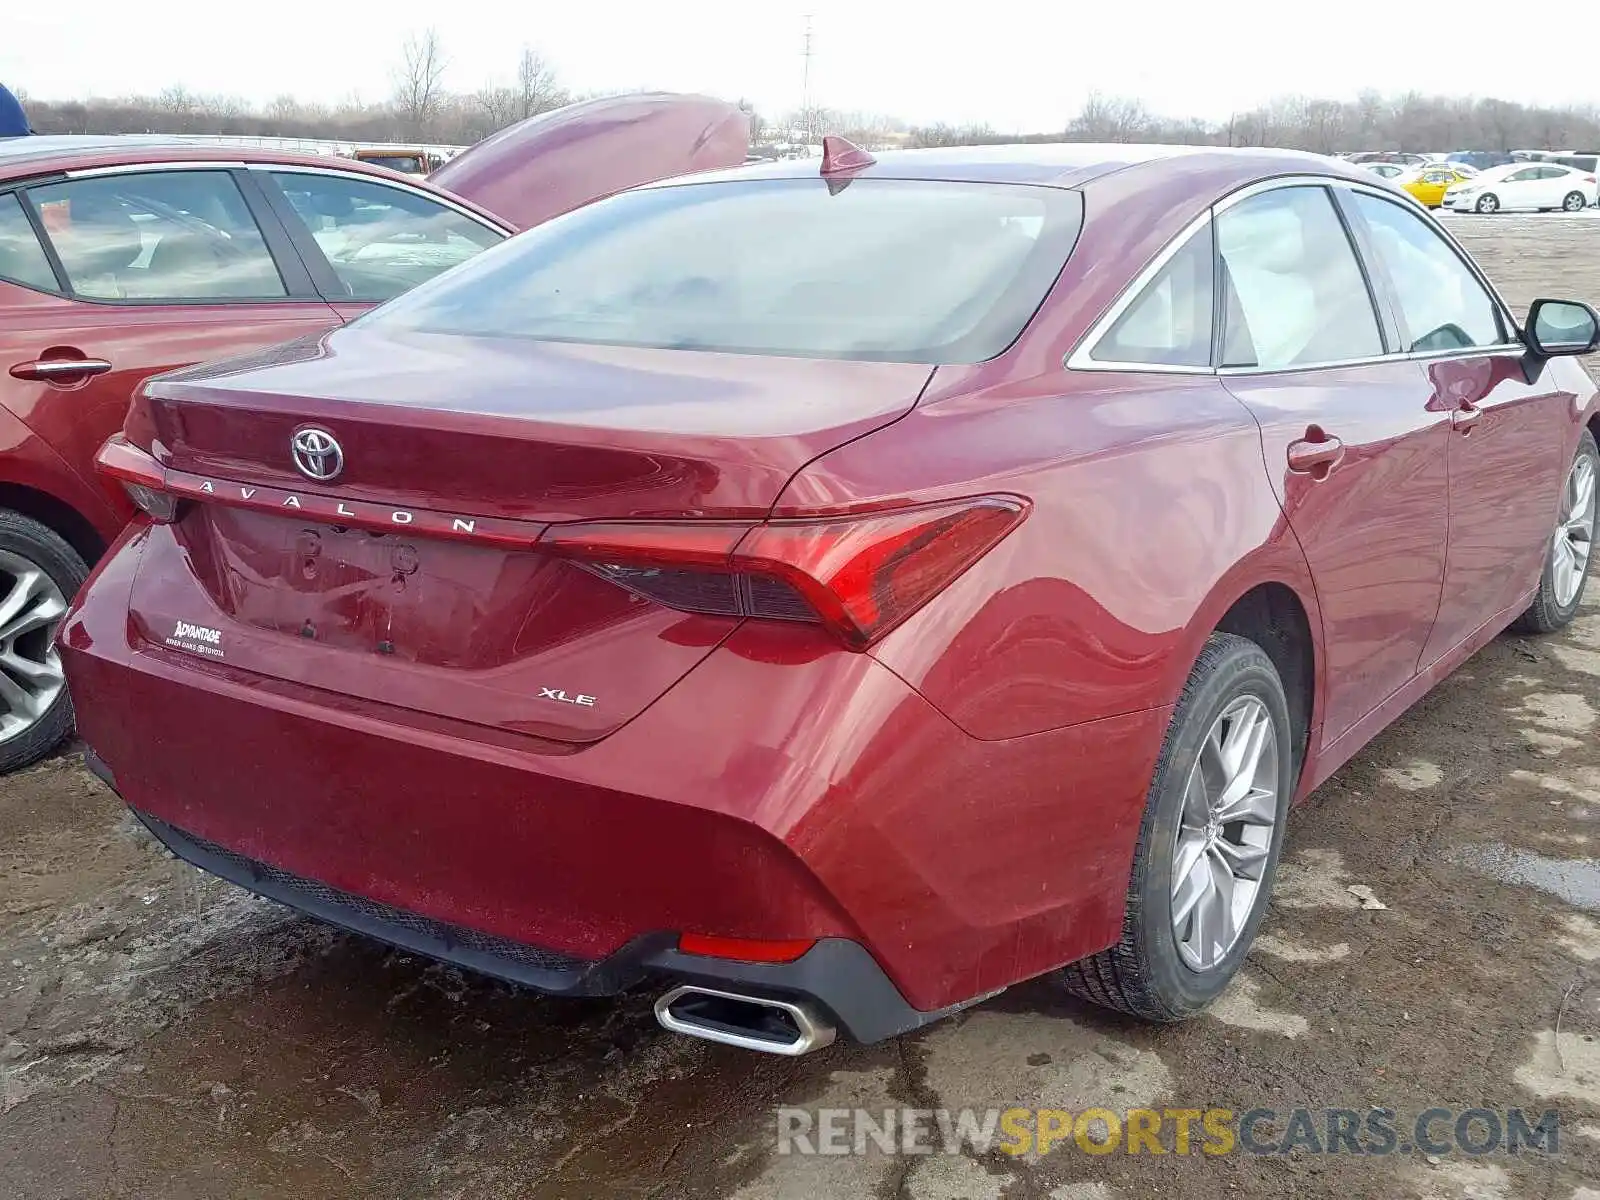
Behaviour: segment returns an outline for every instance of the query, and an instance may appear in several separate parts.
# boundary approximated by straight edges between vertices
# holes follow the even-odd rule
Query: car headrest
[[[1219,221],[1217,230],[1219,251],[1236,269],[1249,268],[1276,273],[1284,273],[1300,269],[1304,260],[1304,238],[1300,216],[1289,208],[1273,206],[1255,206],[1248,216],[1229,220],[1226,213]]]

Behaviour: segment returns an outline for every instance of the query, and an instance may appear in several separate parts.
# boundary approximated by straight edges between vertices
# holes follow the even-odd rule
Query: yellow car
[[[1424,167],[1395,182],[1427,208],[1437,208],[1441,206],[1445,192],[1450,188],[1470,178],[1468,174],[1450,165]]]

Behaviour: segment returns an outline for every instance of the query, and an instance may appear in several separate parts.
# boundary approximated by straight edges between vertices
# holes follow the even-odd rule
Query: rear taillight
[[[134,505],[157,523],[172,523],[178,519],[184,500],[164,490],[165,471],[154,458],[119,434],[108,440],[97,455],[96,464],[99,471],[120,484]]]
[[[912,614],[1002,540],[1026,515],[1023,501],[1009,496],[980,498],[855,516],[773,521],[761,524],[636,522],[552,526],[538,543],[541,550],[569,557],[617,585],[668,607],[707,614],[821,623],[852,648],[865,648]]]
[[[133,504],[157,523],[172,523],[177,519],[180,502],[179,498],[167,493],[136,483],[122,481],[122,486]]]

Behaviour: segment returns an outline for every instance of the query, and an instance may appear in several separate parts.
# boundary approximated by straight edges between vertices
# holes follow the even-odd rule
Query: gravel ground
[[[342,935],[191,871],[162,854],[69,752],[0,786],[0,1197],[660,1197],[1138,1200],[1154,1195],[1600,1200],[1600,863],[1590,856],[1600,844],[1600,590],[1564,637],[1496,640],[1327,784],[1293,818],[1279,891],[1260,943],[1240,981],[1211,1015],[1174,1029],[1145,1028],[1076,1003],[1040,980],[915,1036],[867,1049],[840,1044],[798,1062],[746,1055],[661,1033],[644,994],[616,1002],[548,1001]],[[1044,1157],[986,1153],[820,1157],[777,1154],[775,1106],[826,1107],[1274,1107],[1557,1109],[1562,1123],[1555,1153],[1347,1155],[1087,1155],[1072,1145]],[[1600,223],[1589,218],[1445,217],[1519,308],[1539,294],[1600,298]]]

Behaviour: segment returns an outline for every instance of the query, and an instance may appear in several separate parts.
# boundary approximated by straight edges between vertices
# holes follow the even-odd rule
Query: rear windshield
[[[623,193],[528,231],[374,311],[361,324],[385,330],[775,355],[929,363],[976,363],[1000,353],[1020,334],[1059,273],[1081,229],[1082,207],[1078,192],[1034,186],[863,179],[832,187],[821,178],[682,184]]]

